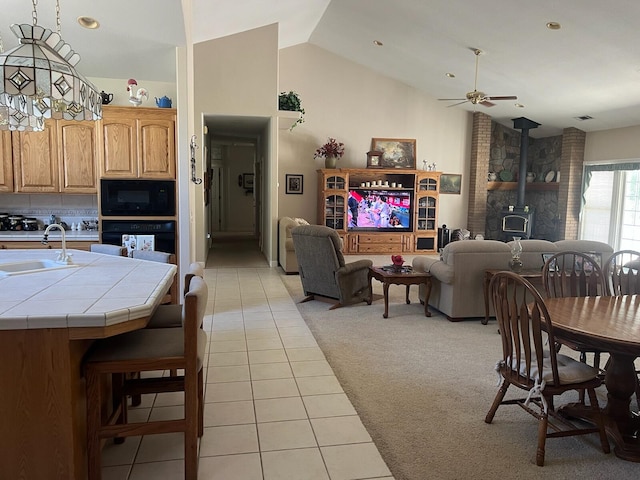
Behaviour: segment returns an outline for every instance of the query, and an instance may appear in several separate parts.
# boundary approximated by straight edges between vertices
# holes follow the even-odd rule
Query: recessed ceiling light
[[[374,45],[379,46],[383,46],[383,43],[382,42],[378,40],[375,40],[373,41]]]
[[[526,106],[522,105],[524,104],[518,103],[513,104],[515,105],[515,107],[519,108],[523,108]]]
[[[96,29],[100,27],[100,26],[99,22],[95,19],[91,17],[85,16],[81,16],[77,18],[78,23],[83,27],[89,29]]]
[[[445,75],[446,77],[451,78],[455,78],[455,74],[448,72]]]
[[[547,28],[553,30],[557,30],[561,29],[561,24],[557,22],[551,21],[552,22],[548,22],[546,25]]]

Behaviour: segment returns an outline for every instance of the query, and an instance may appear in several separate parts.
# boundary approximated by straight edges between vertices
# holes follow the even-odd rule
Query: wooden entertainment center
[[[344,242],[343,252],[352,254],[373,253],[393,253],[434,254],[437,249],[437,236],[440,172],[405,169],[370,169],[318,169],[318,214],[317,223],[335,229]],[[377,232],[375,228],[355,230],[349,227],[349,210],[348,206],[349,190],[363,190],[393,193],[402,192],[409,196],[411,208],[410,212],[411,218],[410,228],[406,228],[401,232],[394,232],[391,227]]]

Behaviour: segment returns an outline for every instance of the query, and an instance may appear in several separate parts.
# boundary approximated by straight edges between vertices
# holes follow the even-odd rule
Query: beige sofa
[[[280,265],[286,274],[298,274],[298,264],[291,235],[291,229],[301,225],[310,225],[307,221],[301,218],[281,217],[279,221],[278,240],[278,257]]]
[[[429,256],[414,257],[413,268],[419,272],[429,272],[432,276],[432,287],[429,299],[429,305],[446,315],[449,320],[456,321],[471,318],[485,317],[485,309],[483,286],[486,269],[500,269],[509,270],[508,262],[511,258],[511,242],[505,243],[493,240],[464,240],[450,243],[444,248],[440,258]],[[524,269],[541,269],[543,265],[542,253],[551,253],[570,250],[584,252],[599,252],[602,257],[602,265],[614,250],[606,243],[583,240],[565,240],[554,242],[543,240],[521,240],[523,250],[521,257]],[[424,301],[424,286],[420,285],[420,300]],[[541,282],[533,282],[535,286],[541,290]]]

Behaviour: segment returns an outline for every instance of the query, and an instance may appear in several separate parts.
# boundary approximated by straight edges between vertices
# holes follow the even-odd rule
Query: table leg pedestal
[[[625,460],[636,462],[640,462],[640,416],[630,410],[630,403],[637,380],[634,365],[635,357],[612,353],[605,377],[605,382],[607,389],[607,404],[603,409],[606,433],[615,445],[614,450],[615,455]],[[565,406],[561,410],[566,416],[592,421],[592,414],[582,405],[578,403]]]

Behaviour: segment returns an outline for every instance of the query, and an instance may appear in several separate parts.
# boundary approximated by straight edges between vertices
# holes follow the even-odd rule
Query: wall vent
[[[582,115],[584,116],[573,117],[576,119],[580,121],[584,121],[593,119],[594,118],[588,115]]]

